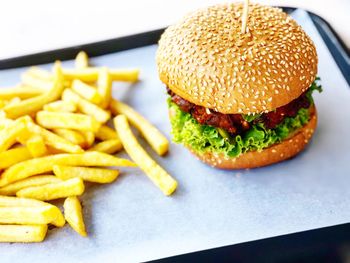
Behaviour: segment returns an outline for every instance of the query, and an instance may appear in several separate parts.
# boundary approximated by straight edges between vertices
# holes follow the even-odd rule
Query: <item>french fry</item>
[[[34,135],[30,138],[27,140],[26,145],[29,151],[33,157],[40,157],[45,155],[46,153],[47,155],[47,148],[45,144],[44,140],[41,135],[35,134],[37,135]]]
[[[87,68],[89,65],[88,59],[88,55],[84,51],[80,51],[77,55],[75,61],[75,67],[78,68]]]
[[[23,145],[26,145],[27,142],[33,135],[37,135],[33,133],[28,130],[27,127],[16,137],[17,142]],[[26,120],[22,119],[21,120],[25,123],[25,121]],[[18,118],[17,120],[19,120]]]
[[[47,231],[47,223],[61,228],[67,220],[74,230],[83,236],[87,236],[80,202],[78,198],[85,190],[84,181],[99,183],[111,183],[119,176],[118,170],[97,167],[119,166],[136,167],[136,163],[110,155],[123,148],[117,132],[105,124],[111,119],[110,107],[112,96],[112,81],[136,82],[139,77],[139,69],[109,69],[105,67],[89,67],[89,58],[85,52],[79,52],[76,57],[74,69],[62,69],[59,61],[55,63],[53,73],[37,67],[32,67],[22,75],[22,83],[12,88],[0,89],[0,242],[39,242],[44,239]],[[141,161],[143,169],[153,181],[167,196],[175,190],[177,183],[144,152],[139,154],[139,148],[133,149],[129,147],[136,157],[137,161]],[[65,218],[58,207],[43,201],[66,198],[64,204]],[[158,152],[166,152],[167,148],[158,145]],[[90,82],[97,82],[96,86]],[[95,136],[99,141],[95,142]]]
[[[101,68],[97,67],[88,67],[86,68],[64,69],[63,70],[64,77],[69,80],[78,79],[85,82],[93,82],[97,80],[99,75],[99,72]],[[134,82],[138,81],[139,75],[139,69],[109,69],[111,81],[123,81]]]
[[[123,81],[134,82],[138,81],[139,77],[139,69],[111,69],[110,72],[110,74],[112,81]]]
[[[101,124],[92,117],[83,114],[73,113],[61,112],[57,112],[39,111],[36,116],[37,123],[43,127],[51,129],[60,128],[67,129],[80,130],[96,132],[99,128]]]
[[[22,76],[27,75],[33,76],[37,78],[49,81],[52,81],[53,79],[53,75],[48,71],[44,69],[40,68],[36,66],[33,66],[29,68]]]
[[[91,68],[87,67],[89,68],[71,69],[63,69],[63,74],[65,79],[70,80],[78,79],[83,81],[86,82],[93,82],[97,80],[98,76],[98,72],[99,72],[98,68]]]
[[[63,112],[76,112],[77,110],[77,105],[74,103],[69,101],[65,101],[59,100],[47,104],[43,106],[44,111]]]
[[[49,203],[43,202],[38,200],[26,198],[20,198],[16,197],[4,196],[0,195],[0,207],[31,207],[50,206],[54,206]]]
[[[10,119],[7,118],[5,113],[2,111],[0,111],[0,131],[6,128],[11,125],[14,121]]]
[[[5,105],[6,107],[7,102],[3,100],[0,100],[0,109],[2,109]]]
[[[95,134],[93,132],[87,131],[79,131],[83,136],[85,139],[85,141],[84,148],[88,148],[94,143],[95,139]]]
[[[43,91],[47,91],[51,89],[52,88],[53,80],[54,79],[50,80],[39,78],[36,76],[32,74],[25,73],[21,76],[22,84],[22,85],[33,88],[41,89]]]
[[[96,144],[87,151],[93,151],[102,152],[110,154],[116,153],[116,152],[121,150],[123,147],[120,140],[118,139],[111,139],[113,140],[108,140],[100,142],[101,143]]]
[[[36,134],[40,134],[44,139],[46,145],[51,147],[60,151],[71,153],[79,153],[83,152],[83,150],[79,145],[75,145],[69,141],[33,123],[32,119],[30,117],[26,116],[27,117],[22,117],[26,124],[27,129],[32,133]]]
[[[74,144],[76,144],[82,147],[83,146],[84,146],[86,142],[84,136],[79,132],[74,130],[66,129],[53,129],[53,132],[58,135]]]
[[[30,131],[27,127],[27,119],[31,117],[28,116],[18,118],[16,121],[12,121],[12,123],[19,122],[23,123],[25,128],[16,136],[16,141],[21,144],[24,145],[26,145],[27,141],[32,137],[36,135],[38,135],[37,134]]]
[[[97,131],[95,135],[98,139],[103,141],[108,140],[119,139],[119,138],[115,130],[106,125],[102,125],[98,131]]]
[[[48,184],[61,182],[62,180],[55,176],[51,175],[40,175],[36,176],[33,176],[13,183],[6,186],[0,188],[0,195],[14,195],[20,190],[24,188],[35,186],[38,186]]]
[[[0,121],[1,119],[0,123],[0,129],[2,129],[2,126],[1,125],[4,124],[5,121],[9,122],[11,121],[6,118],[6,113],[5,112],[1,110],[0,113]]]
[[[129,126],[127,119],[125,115],[119,115],[114,118],[114,123],[119,136],[124,148],[128,154],[135,162],[146,174],[153,182],[157,186],[158,186],[165,195],[170,195],[174,192],[177,187],[177,182],[161,167],[151,158],[138,142],[132,132]]]
[[[100,94],[98,93],[96,88],[81,81],[77,79],[75,79],[72,83],[72,87],[71,87],[73,91],[83,98],[97,105],[101,103],[102,102],[102,98]]]
[[[12,145],[16,143],[16,140],[19,135],[25,131],[26,127],[23,121],[19,120],[15,120],[17,121],[10,122],[6,122],[7,124],[0,131],[0,153],[9,149]]]
[[[33,242],[42,242],[46,236],[47,230],[48,229],[47,225],[0,225],[0,242],[22,242],[26,243]]]
[[[18,97],[13,97],[13,98],[9,100],[6,104],[7,108],[8,107],[12,105],[14,105],[21,102],[21,99]]]
[[[54,147],[47,146],[48,151],[48,155],[52,155],[65,153],[64,151],[53,148]]]
[[[168,150],[169,146],[169,142],[165,136],[154,126],[147,120],[132,108],[126,104],[116,100],[111,100],[110,108],[113,114],[122,114],[126,116],[132,125],[136,127],[154,150],[158,155],[164,155]]]
[[[56,219],[57,215],[56,211],[53,206],[38,206],[36,207],[0,207],[0,224],[47,224],[52,223]]]
[[[0,170],[3,169],[5,169],[19,162],[27,160],[32,158],[32,156],[28,149],[25,147],[17,147],[19,148],[14,148],[0,153]]]
[[[1,88],[0,91],[0,100],[9,100],[14,98],[17,97],[21,99],[26,99],[37,96],[43,93],[43,91],[42,90],[37,88],[29,87],[26,88],[19,85],[19,86],[8,88]]]
[[[63,206],[64,208],[64,214],[67,221],[72,228],[79,234],[84,237],[88,236],[87,235],[83,218],[82,212],[82,208],[79,200],[76,196],[72,196],[65,199]]]
[[[21,102],[12,105],[8,105],[3,108],[8,118],[12,118],[12,119],[28,114],[34,113],[42,109],[44,105],[48,103],[56,100],[60,97],[62,93],[64,88],[63,83],[63,77],[61,69],[60,64],[56,63],[55,68],[54,81],[53,81],[49,90],[41,95],[21,101]]]
[[[54,166],[53,167],[53,171],[55,175],[59,178],[63,180],[65,180],[76,177],[79,177],[86,181],[97,183],[103,183],[101,184],[109,183],[113,182],[118,176],[120,171],[116,170],[106,169],[101,168],[79,167],[68,166],[62,165],[56,165]],[[1,187],[0,189],[0,194],[1,192]]]
[[[67,89],[63,92],[62,99],[65,101],[70,101],[74,103],[78,106],[79,111],[88,115],[100,122],[103,123],[107,122],[110,118],[111,117],[110,112],[107,111],[103,109],[89,101],[81,97],[73,91],[68,89]]]
[[[112,96],[112,80],[110,76],[108,68],[104,67],[102,68],[101,68],[98,75],[97,86],[98,93],[101,95],[102,99],[101,103],[100,104],[102,108],[107,108],[111,100]]]
[[[0,179],[0,187],[7,185],[11,183],[31,176],[40,174],[52,171],[52,167],[55,165],[84,166],[121,166],[132,167],[136,166],[134,163],[126,159],[119,158],[111,155],[99,152],[85,152],[80,154],[59,154],[48,156],[32,159],[18,163],[5,170],[2,175]]]
[[[77,177],[78,178],[73,178],[62,182],[51,184],[46,184],[44,185],[25,188],[17,192],[16,194],[18,197],[22,197],[31,198],[44,201],[48,200],[52,200],[71,196],[80,195],[84,193],[85,187],[82,179]],[[0,212],[1,215],[1,209]]]
[[[64,216],[63,215],[61,211],[55,206],[49,203],[33,199],[25,198],[2,196],[0,194],[0,207],[14,207],[18,208],[23,207],[48,207],[52,210],[50,211],[55,214],[54,218],[55,218],[51,223],[56,226],[60,227],[64,226],[65,222]]]

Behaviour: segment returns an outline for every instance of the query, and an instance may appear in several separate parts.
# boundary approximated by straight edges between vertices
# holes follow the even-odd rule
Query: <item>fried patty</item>
[[[238,135],[250,129],[252,124],[263,123],[266,128],[271,129],[275,128],[279,124],[287,117],[295,117],[301,108],[308,108],[312,105],[305,92],[300,96],[286,105],[280,107],[273,111],[262,114],[251,122],[246,121],[241,114],[224,114],[205,108],[205,107],[196,105],[188,101],[177,95],[169,89],[167,87],[167,93],[171,96],[171,100],[180,107],[181,110],[191,114],[193,118],[197,120],[200,124],[213,126],[218,128],[222,128],[232,135]]]

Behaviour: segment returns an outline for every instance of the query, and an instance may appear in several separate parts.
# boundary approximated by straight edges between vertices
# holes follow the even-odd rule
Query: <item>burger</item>
[[[316,76],[318,59],[313,41],[291,17],[278,8],[254,4],[249,4],[249,12],[244,32],[241,31],[243,7],[241,2],[214,6],[191,13],[176,24],[167,28],[161,37],[156,56],[157,67],[161,81],[165,84],[169,96],[168,103],[170,120],[172,127],[173,141],[184,145],[202,161],[212,166],[225,169],[253,168],[267,165],[291,158],[303,150],[314,133],[317,123],[317,114],[312,95],[314,90],[322,91]]]

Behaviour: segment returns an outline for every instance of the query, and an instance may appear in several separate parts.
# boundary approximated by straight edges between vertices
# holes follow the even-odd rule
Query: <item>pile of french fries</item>
[[[138,80],[139,70],[110,69],[105,67],[91,67],[86,52],[79,52],[75,60],[75,68],[62,68],[61,63],[56,61],[51,72],[33,66],[23,74],[20,85],[9,88],[0,88],[0,242],[41,242],[46,236],[49,224],[58,227],[63,227],[66,221],[80,235],[87,236],[83,217],[82,208],[79,198],[85,191],[84,181],[102,184],[114,182],[120,172],[114,167],[129,167],[138,166],[165,195],[171,195],[177,187],[177,182],[161,167],[154,161],[138,142],[130,129],[129,122],[137,129],[157,154],[164,155],[168,150],[169,142],[155,127],[131,107],[112,98],[112,81],[125,81],[134,82]],[[113,156],[123,148],[133,161]],[[52,205],[49,201],[63,198],[63,214],[58,206]],[[114,117],[114,129],[106,124]]]

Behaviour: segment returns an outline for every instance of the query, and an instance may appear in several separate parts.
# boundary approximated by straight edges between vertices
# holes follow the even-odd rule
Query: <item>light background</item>
[[[102,0],[95,1],[84,0],[62,0],[58,1],[36,0],[25,1],[21,0],[5,0],[0,3],[0,59],[54,49],[103,40],[164,27],[176,21],[187,12],[203,6],[226,1],[212,0]],[[347,13],[350,9],[350,0],[269,0],[257,0],[253,2],[275,5],[301,7],[317,13],[329,21],[344,40],[350,48],[350,17]]]

